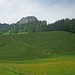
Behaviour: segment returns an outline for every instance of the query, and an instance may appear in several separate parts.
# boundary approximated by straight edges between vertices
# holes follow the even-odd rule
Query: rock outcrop
[[[19,21],[16,23],[22,24],[29,23],[34,21],[38,21],[39,20],[35,17],[33,16],[30,16],[26,17],[24,19],[24,17]]]

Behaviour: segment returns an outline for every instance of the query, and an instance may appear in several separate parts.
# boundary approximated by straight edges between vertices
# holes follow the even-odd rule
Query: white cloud
[[[70,0],[65,0],[67,1],[63,0],[58,1],[60,0],[45,0],[47,1],[41,0],[3,0],[1,1],[0,2],[0,16],[1,14],[0,18],[0,22],[12,23],[16,22],[22,18],[22,17],[31,16],[36,16],[38,19],[43,20],[44,19],[48,21],[48,23],[54,22],[55,21],[59,19],[66,18],[66,17],[69,18],[74,18],[75,16],[75,12],[74,7],[75,9],[74,2]]]

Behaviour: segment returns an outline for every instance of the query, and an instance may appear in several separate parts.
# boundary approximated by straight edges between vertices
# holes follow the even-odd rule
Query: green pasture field
[[[22,34],[10,35],[4,35],[0,36],[0,75],[75,75],[75,34],[67,32],[59,31],[55,31],[51,32],[47,32],[31,33]]]
[[[73,55],[72,57],[71,55],[69,56],[65,55],[63,56],[52,58],[40,59],[36,59],[24,61],[12,61],[4,62],[0,62],[0,75],[75,75],[75,56]]]

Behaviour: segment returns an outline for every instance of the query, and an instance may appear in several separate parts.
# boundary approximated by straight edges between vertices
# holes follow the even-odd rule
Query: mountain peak
[[[18,22],[18,23],[23,24],[30,22],[37,21],[39,20],[34,16],[29,16],[27,17],[24,18],[24,17],[19,21]]]

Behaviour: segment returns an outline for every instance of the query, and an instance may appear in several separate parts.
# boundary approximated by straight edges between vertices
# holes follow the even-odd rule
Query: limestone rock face
[[[35,21],[39,21],[38,20],[36,17],[32,16],[30,16],[26,17],[24,19],[24,17],[17,23],[22,24],[23,24]]]

